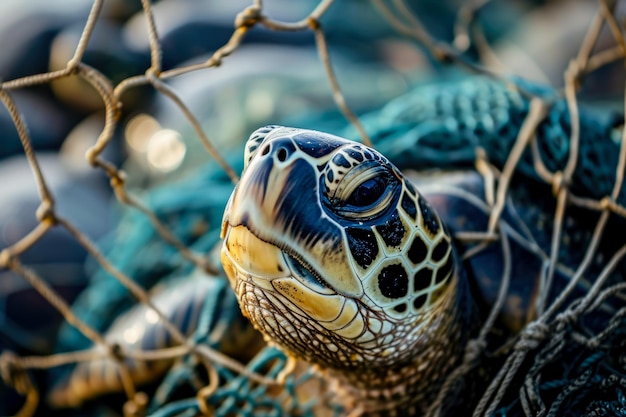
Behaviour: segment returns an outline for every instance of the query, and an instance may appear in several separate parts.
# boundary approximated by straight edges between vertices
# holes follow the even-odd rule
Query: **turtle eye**
[[[372,205],[380,199],[385,192],[386,188],[385,182],[379,177],[375,177],[366,180],[356,187],[347,199],[346,203],[352,206],[359,207],[364,207]]]
[[[336,187],[326,200],[328,207],[336,214],[347,219],[366,220],[374,218],[386,210],[389,206],[393,197],[398,191],[398,181],[389,171],[386,167],[375,163],[367,163],[358,165],[343,175],[336,185]]]

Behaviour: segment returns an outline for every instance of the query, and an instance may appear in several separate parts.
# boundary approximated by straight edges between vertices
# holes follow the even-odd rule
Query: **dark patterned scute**
[[[406,311],[407,307],[408,306],[404,303],[400,304],[399,304],[393,307],[393,309],[397,312],[401,313]]]
[[[356,228],[348,227],[346,230],[349,248],[355,261],[363,268],[367,268],[378,255],[378,245],[374,233],[368,228]]]
[[[328,140],[320,140],[319,136],[310,132],[304,132],[294,135],[292,138],[299,149],[308,155],[314,158],[319,158],[328,154],[338,147],[344,144],[343,142]]]
[[[437,270],[435,283],[436,282],[437,283],[441,282],[446,278],[447,278],[450,272],[452,271],[453,267],[453,261],[452,257],[449,257],[445,263]]]
[[[337,165],[346,168],[350,168],[351,166],[350,162],[340,153],[338,153],[332,158],[332,162]]]
[[[419,310],[425,303],[427,298],[427,294],[423,294],[419,296],[413,301],[413,305],[414,309]]]
[[[428,267],[424,267],[416,272],[414,276],[414,291],[417,292],[422,290],[428,287],[432,284],[432,275],[433,271]]]
[[[411,195],[415,196],[416,195],[416,191],[412,184],[407,180],[406,182],[405,180],[405,184],[407,188]]]
[[[418,202],[422,216],[423,220],[424,227],[428,229],[433,235],[437,233],[439,229],[439,224],[436,216],[433,210],[427,202],[420,195],[418,198]]]
[[[383,295],[388,298],[399,298],[405,296],[408,290],[408,278],[407,273],[403,266],[399,264],[394,264],[384,267],[378,277],[378,287]]]
[[[416,265],[422,262],[426,257],[428,253],[428,248],[419,235],[416,235],[407,254],[411,262]]]
[[[394,211],[389,217],[389,219],[382,225],[376,226],[377,230],[383,239],[386,245],[390,247],[398,247],[401,243],[406,231],[401,221],[397,211]]]
[[[417,210],[414,201],[405,193],[404,192],[401,201],[401,205],[404,210],[411,218],[411,219],[416,220]]]
[[[349,149],[346,151],[350,157],[358,161],[358,162],[362,162],[363,160],[363,155],[359,152],[353,149]]]
[[[432,256],[432,260],[435,262],[439,262],[446,254],[448,250],[449,246],[449,245],[447,241],[448,240],[442,239],[441,240],[436,246],[433,251]]]

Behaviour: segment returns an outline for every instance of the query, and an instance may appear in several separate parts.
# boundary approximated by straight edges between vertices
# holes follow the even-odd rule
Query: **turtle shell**
[[[549,286],[544,282],[550,259],[556,200],[552,194],[550,187],[518,174],[511,183],[503,210],[493,240],[479,248],[480,239],[472,241],[462,237],[471,234],[482,235],[488,230],[491,207],[485,198],[487,186],[484,178],[477,171],[413,172],[410,177],[427,201],[435,208],[443,222],[449,229],[470,282],[474,299],[483,317],[496,302],[504,277],[508,275],[506,296],[500,315],[500,323],[509,334],[518,332],[528,323],[537,318],[540,304],[548,305],[555,300],[568,284],[584,256],[599,217],[598,213],[574,207],[568,207],[563,222],[563,229],[559,241],[559,251],[553,279]],[[623,224],[617,219],[613,219],[614,227],[607,227],[599,245],[595,258],[568,299],[572,301],[583,296],[588,291],[608,259],[621,245],[623,238],[618,235]],[[614,314],[618,306],[605,302],[596,318],[599,322],[609,314]],[[626,263],[622,262],[609,280],[614,283],[623,279]]]

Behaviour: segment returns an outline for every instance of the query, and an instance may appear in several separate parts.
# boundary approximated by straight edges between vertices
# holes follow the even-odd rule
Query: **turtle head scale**
[[[384,401],[370,393],[387,386],[400,375],[416,389],[425,383],[420,395],[407,388],[407,396],[417,400],[445,374],[446,364],[453,365],[460,339],[458,327],[459,279],[452,242],[437,214],[393,164],[375,150],[358,143],[317,131],[269,126],[254,131],[246,146],[244,172],[228,203],[222,227],[222,262],[244,313],[267,338],[294,356],[317,365],[346,383],[347,389],[366,402]]]

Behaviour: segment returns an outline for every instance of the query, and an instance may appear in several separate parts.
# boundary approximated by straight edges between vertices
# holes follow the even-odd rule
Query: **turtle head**
[[[457,276],[451,239],[435,212],[394,165],[378,152],[361,144],[320,132],[275,126],[269,126],[252,133],[246,147],[245,167],[240,181],[230,199],[224,215],[222,262],[244,312],[269,339],[294,355],[327,368],[341,369],[358,367],[364,364],[387,366],[412,360],[424,350],[419,348],[440,339],[439,335],[450,322],[455,305]]]

